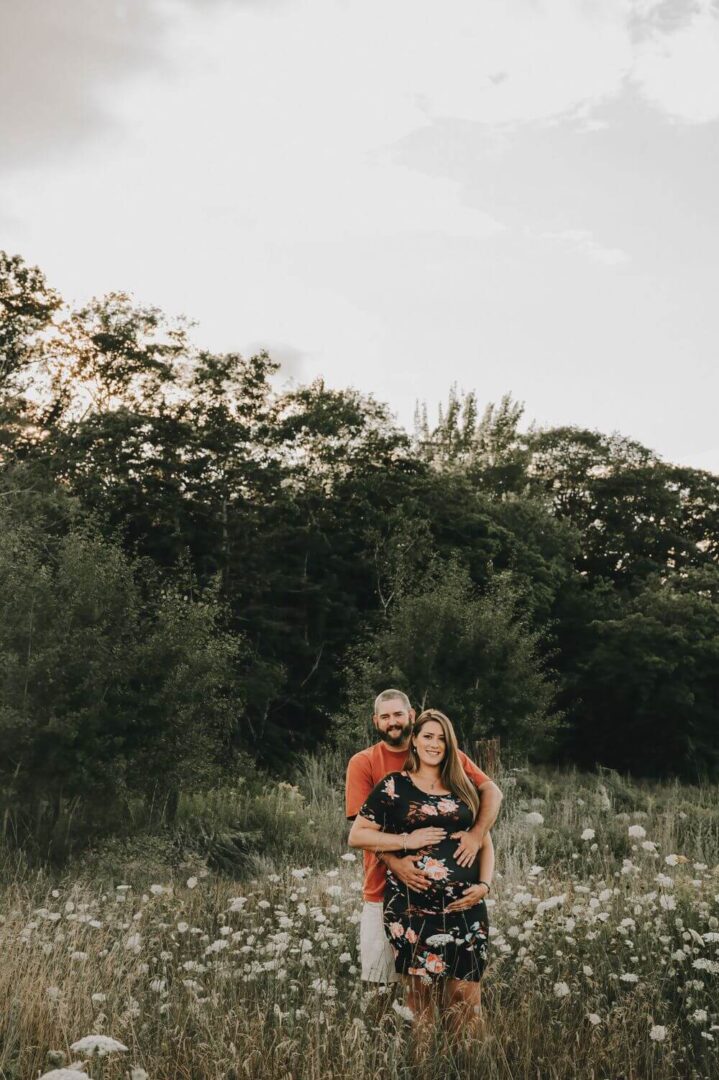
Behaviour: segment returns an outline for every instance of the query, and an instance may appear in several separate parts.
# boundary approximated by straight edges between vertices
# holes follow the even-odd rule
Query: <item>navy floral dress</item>
[[[489,926],[484,899],[470,909],[446,913],[446,907],[454,900],[459,899],[470,884],[477,884],[479,877],[479,859],[469,867],[460,867],[453,857],[459,841],[450,839],[451,834],[471,827],[473,820],[470,806],[455,795],[426,793],[416,786],[406,773],[396,772],[390,774],[376,785],[359,812],[360,816],[379,825],[382,831],[401,834],[430,826],[446,829],[447,837],[438,844],[414,852],[417,864],[431,880],[431,887],[424,892],[414,892],[388,872],[384,900],[384,926],[395,955],[395,969],[400,974],[419,976],[428,983],[447,977],[478,982],[486,965]]]

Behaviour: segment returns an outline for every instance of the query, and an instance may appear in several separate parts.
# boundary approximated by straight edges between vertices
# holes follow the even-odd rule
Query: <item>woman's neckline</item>
[[[444,798],[452,796],[452,791],[446,791],[439,792],[431,791],[426,791],[423,789],[413,780],[408,772],[404,771],[400,774],[405,777],[412,785],[414,787],[424,795],[432,797]]]

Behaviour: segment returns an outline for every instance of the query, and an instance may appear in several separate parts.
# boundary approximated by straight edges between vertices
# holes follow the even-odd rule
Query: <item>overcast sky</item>
[[[490,402],[510,390],[539,424],[578,424],[637,437],[669,459],[719,472],[719,243],[719,0],[288,0],[0,0],[0,246],[38,264],[70,302],[116,288],[198,321],[197,340],[215,349],[268,348],[298,381],[322,374],[332,386],[353,385],[388,402],[406,425],[419,398],[434,408],[453,382]]]

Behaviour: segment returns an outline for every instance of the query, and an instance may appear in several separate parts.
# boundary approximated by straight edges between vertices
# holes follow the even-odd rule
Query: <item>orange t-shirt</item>
[[[403,770],[407,756],[407,751],[390,749],[384,742],[380,742],[355,754],[349,761],[346,777],[346,817],[351,820],[355,818],[373,788],[389,773]],[[384,896],[386,873],[386,867],[372,852],[364,850],[364,899],[368,901],[381,902]],[[468,776],[479,786],[490,779],[463,752],[459,751],[460,762]]]

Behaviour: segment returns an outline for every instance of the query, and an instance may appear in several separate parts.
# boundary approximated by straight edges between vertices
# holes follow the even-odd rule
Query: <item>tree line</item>
[[[94,818],[141,797],[172,809],[181,788],[213,783],[243,754],[281,772],[297,753],[361,729],[374,693],[388,684],[405,687],[417,703],[445,707],[465,741],[496,735],[519,753],[652,775],[715,776],[719,770],[719,478],[705,471],[669,464],[635,440],[572,427],[522,429],[522,407],[509,397],[480,410],[476,395],[452,392],[435,421],[419,407],[413,433],[402,429],[387,406],[353,389],[335,390],[321,381],[280,389],[277,365],[268,354],[213,353],[194,345],[189,325],[118,293],[70,309],[37,268],[0,252],[0,783],[14,822],[54,821],[67,805],[94,806]]]

